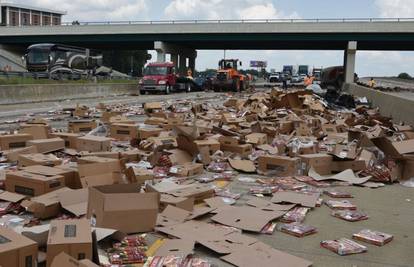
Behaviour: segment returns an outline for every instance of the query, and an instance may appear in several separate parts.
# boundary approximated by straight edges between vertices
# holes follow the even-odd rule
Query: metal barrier
[[[49,79],[52,77],[49,77],[49,73],[45,72],[26,72],[0,71],[0,78],[6,79],[21,78],[45,79]],[[131,80],[136,79],[136,77],[132,77],[128,76],[129,77],[121,76],[98,76],[100,75],[96,76],[100,80],[108,80],[112,79],[123,80]],[[81,78],[79,79],[84,79],[87,77],[80,76]],[[75,78],[75,76],[72,77]]]
[[[388,22],[414,22],[414,18],[324,18],[320,19],[314,18],[316,19],[250,19],[230,20],[226,19],[220,20],[169,20],[147,21],[119,21],[85,22],[73,21],[75,22],[64,22],[59,25],[46,25],[42,26],[42,27],[79,26],[94,26],[121,25],[157,25],[184,24],[213,24],[246,23],[352,23],[356,22],[365,23]],[[27,25],[25,26],[6,26],[9,27],[38,27],[42,25]]]

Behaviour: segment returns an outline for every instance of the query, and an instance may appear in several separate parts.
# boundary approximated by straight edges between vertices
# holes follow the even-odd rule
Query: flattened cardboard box
[[[158,214],[160,197],[158,193],[139,193],[139,185],[135,184],[116,184],[104,186],[89,187],[89,192],[87,218],[91,218],[95,225],[94,226],[119,230],[126,233],[148,232],[153,230],[155,226]],[[126,218],[121,220],[119,218]]]
[[[76,120],[72,121],[69,121],[68,124],[68,132],[75,133],[87,133],[91,131],[97,127],[97,123],[93,120]]]
[[[28,141],[33,140],[33,136],[29,134],[12,134],[10,135],[0,135],[0,149],[3,150],[7,150],[19,148],[26,147]]]
[[[66,148],[77,149],[77,138],[81,137],[82,135],[78,133],[52,133],[51,136],[53,137],[57,137],[63,139],[65,143],[65,146]]]
[[[118,139],[116,140],[126,141],[139,138],[138,137],[138,125],[132,124],[115,123],[110,125],[110,136],[113,138]]]
[[[278,176],[293,176],[297,174],[300,167],[300,162],[299,158],[292,158],[284,156],[262,156],[258,158],[258,170],[262,173],[274,172]]]
[[[305,193],[293,192],[289,192],[285,191],[287,192],[276,192],[273,196],[271,200],[271,202],[276,203],[281,203],[285,202],[290,203],[299,204],[305,207],[307,207],[314,208],[318,199],[320,195],[319,193]]]
[[[189,211],[193,211],[194,207],[194,198],[178,197],[172,196],[174,195],[165,194],[161,194],[160,201],[160,210],[164,210],[168,205],[174,206],[178,208]]]
[[[35,153],[33,154],[20,154],[18,157],[18,165],[21,169],[21,167],[36,165],[53,166],[61,165],[59,164],[63,163],[61,159],[51,154],[45,154]]]
[[[72,190],[66,187],[62,188],[43,195],[37,197],[33,197],[29,200],[25,200],[20,204],[29,212],[33,213],[33,216],[40,219],[46,219],[56,217],[61,211],[61,206],[58,198],[58,194]]]
[[[73,189],[77,189],[79,184],[79,176],[77,170],[77,169],[66,168],[66,170],[63,165],[62,168],[56,167],[51,167],[39,165],[34,165],[30,166],[24,167],[21,169],[23,170],[30,173],[42,175],[47,176],[53,176],[60,175],[64,177],[65,182],[65,186],[66,186]]]
[[[5,180],[6,190],[8,191],[30,196],[37,196],[56,190],[65,186],[64,176],[59,175],[53,176],[49,176],[39,175],[23,171],[9,171],[6,175],[6,182]]]
[[[77,220],[74,219],[70,220],[55,220],[51,221],[47,245],[47,266],[51,266],[53,259],[62,252],[64,252],[78,260],[88,259],[92,260],[92,235],[89,221],[85,219]]]
[[[36,242],[22,235],[17,233],[10,229],[2,226],[0,226],[0,262],[1,266],[8,267],[33,267],[37,266],[37,260],[38,246]]]

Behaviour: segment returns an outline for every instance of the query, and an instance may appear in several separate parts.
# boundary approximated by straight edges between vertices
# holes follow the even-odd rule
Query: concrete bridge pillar
[[[165,62],[166,60],[166,53],[164,51],[156,50],[157,54],[157,62]]]
[[[348,42],[348,43],[346,51],[345,49],[344,60],[344,79],[345,83],[354,83],[355,64],[357,48],[357,42],[355,41],[352,41]]]
[[[185,55],[181,54],[179,56],[179,72],[181,75],[185,75],[186,73],[187,67],[186,65],[187,61],[187,57]]]
[[[195,72],[194,74],[195,70],[195,59],[197,58],[193,57],[190,57],[189,60],[189,70],[190,68],[193,74],[194,77]]]
[[[180,74],[185,75],[187,71],[187,58],[189,58],[189,69],[190,67],[194,73],[195,65],[195,60],[197,56],[197,51],[194,49],[164,42],[160,41],[156,41],[154,44],[154,48],[157,52],[157,61],[161,62],[165,62],[166,58],[165,59],[165,54],[171,54],[171,60],[175,63],[176,67],[178,61],[178,69]],[[176,58],[179,54],[179,59]]]
[[[178,71],[178,62],[179,64],[178,59],[178,54],[171,54],[171,60],[174,64],[174,68],[175,66],[176,71]]]

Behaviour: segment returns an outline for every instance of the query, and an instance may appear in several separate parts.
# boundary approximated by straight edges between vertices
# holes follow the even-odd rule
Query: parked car
[[[291,78],[291,83],[298,83],[302,82],[302,78],[301,77],[297,75],[293,75]]]
[[[274,73],[270,75],[269,78],[269,82],[272,83],[276,83],[281,81],[281,77],[279,73]]]

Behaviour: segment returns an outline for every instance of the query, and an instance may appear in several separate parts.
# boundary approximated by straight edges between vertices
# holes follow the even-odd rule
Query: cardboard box
[[[332,172],[341,172],[345,170],[350,169],[356,172],[363,170],[366,168],[366,162],[363,160],[352,160],[350,161],[333,161],[331,165],[331,168]]]
[[[73,189],[77,189],[79,184],[79,176],[77,172],[77,169],[68,168],[64,168],[64,166],[61,168],[55,167],[51,167],[39,165],[33,165],[31,166],[23,167],[22,170],[30,173],[42,175],[47,176],[54,176],[59,175],[64,177],[65,182],[65,186],[70,188]]]
[[[79,175],[77,166],[71,165],[65,164],[67,165],[59,165],[54,167],[61,170],[65,172],[60,175],[63,175],[65,178],[65,182],[66,186],[72,189],[78,189],[82,188],[81,182],[80,181],[80,177]],[[69,173],[73,175],[69,177]]]
[[[139,128],[138,133],[138,138],[142,140],[151,137],[158,137],[163,130],[162,128]]]
[[[51,136],[56,138],[60,138],[64,140],[65,146],[66,148],[77,149],[77,138],[81,137],[82,135],[78,133],[51,133]]]
[[[0,262],[1,266],[6,267],[33,267],[37,266],[37,260],[38,246],[36,242],[6,227],[0,226]]]
[[[160,201],[160,210],[164,210],[168,205],[170,205],[189,211],[193,211],[194,207],[194,198],[178,197],[172,196],[174,195],[165,194],[161,194]]]
[[[79,261],[74,258],[63,252],[54,257],[54,258],[51,264],[51,267],[98,267],[100,266],[87,259],[81,260],[79,260]]]
[[[35,153],[33,154],[22,154],[18,156],[18,166],[21,167],[29,166],[34,165],[55,166],[62,164],[62,160],[51,154],[45,154]]]
[[[327,135],[331,134],[342,133],[346,132],[346,127],[344,125],[330,124],[326,124],[322,125],[322,131]]]
[[[31,140],[27,142],[28,147],[29,146],[35,146],[37,149],[38,153],[47,153],[55,151],[64,149],[65,147],[65,142],[63,139],[59,138],[52,138],[50,139],[41,139]]]
[[[247,144],[248,143],[250,143],[256,145],[260,145],[267,144],[267,134],[261,133],[253,133],[245,136]]]
[[[17,162],[20,154],[30,154],[37,153],[37,151],[36,147],[32,146],[29,147],[20,148],[4,151],[3,152],[3,156],[4,154],[7,158],[8,162]]]
[[[110,125],[115,124],[135,124],[135,122],[122,115],[117,115],[109,118],[109,122],[108,122]]]
[[[148,232],[153,230],[155,226],[158,213],[160,197],[158,193],[140,193],[138,184],[118,184],[114,185],[89,187],[89,194],[87,218],[91,218],[97,227],[116,229],[127,233]],[[121,217],[125,219],[120,220]]]
[[[297,175],[300,168],[300,158],[292,158],[284,156],[262,156],[258,158],[258,170],[262,173],[271,173],[277,176],[292,176]]]
[[[181,177],[185,177],[194,176],[203,173],[204,170],[203,165],[203,164],[189,162],[181,165],[176,165],[171,167],[169,171],[172,174]]]
[[[51,266],[53,259],[62,252],[64,252],[78,260],[88,259],[91,260],[93,255],[92,242],[92,236],[90,222],[84,219],[78,220],[73,219],[71,220],[55,220],[51,221],[47,244],[47,266]]]
[[[78,137],[77,150],[80,151],[98,152],[103,151],[110,151],[111,147],[111,140],[110,138],[95,136],[84,136],[79,138]]]
[[[152,180],[156,177],[155,176],[152,170],[143,169],[132,167],[130,167],[125,170],[125,174],[129,182],[132,183],[144,184],[146,180]]]
[[[58,195],[65,192],[72,190],[66,187],[64,187],[54,191],[44,194],[40,196],[30,198],[30,200],[25,200],[20,204],[29,212],[33,213],[33,216],[42,220],[55,217],[61,213],[61,207]]]
[[[5,184],[7,192],[8,191],[30,196],[37,196],[56,190],[65,186],[64,176],[59,175],[51,176],[47,176],[35,174],[23,171],[10,171],[6,173],[6,179]]]
[[[227,151],[235,153],[241,155],[242,157],[246,157],[252,153],[252,149],[253,149],[251,144],[230,145],[227,145],[221,144],[221,150],[223,151]]]
[[[21,134],[0,135],[0,149],[3,150],[8,150],[13,149],[26,147],[28,141],[33,140],[33,136],[29,134],[23,134],[25,133]]]
[[[105,123],[109,123],[111,117],[119,116],[123,114],[123,112],[119,111],[104,111],[102,114],[101,121]]]
[[[70,212],[76,216],[81,216],[86,214],[87,212],[88,191],[87,187],[82,189],[74,190],[70,190],[63,192],[59,192],[58,194],[58,198],[61,205],[64,209]]]
[[[162,110],[162,103],[160,102],[148,102],[150,103],[145,103],[144,106],[144,111],[148,112],[149,113],[153,113],[153,112]]]
[[[138,126],[134,124],[115,123],[110,125],[110,136],[118,140],[125,141],[138,138]]]
[[[97,127],[97,123],[93,120],[73,120],[68,122],[68,132],[75,133],[87,133],[91,131]]]
[[[20,133],[25,134],[29,134],[33,136],[33,139],[45,139],[49,138],[50,126],[46,124],[37,124],[26,123],[18,125],[20,126],[19,134]]]
[[[334,158],[330,155],[326,154],[309,154],[305,155],[300,155],[299,157],[301,160],[301,170],[304,175],[307,175],[310,168],[313,167],[314,170],[318,173],[322,175],[326,175],[331,174],[331,166],[333,159]]]

